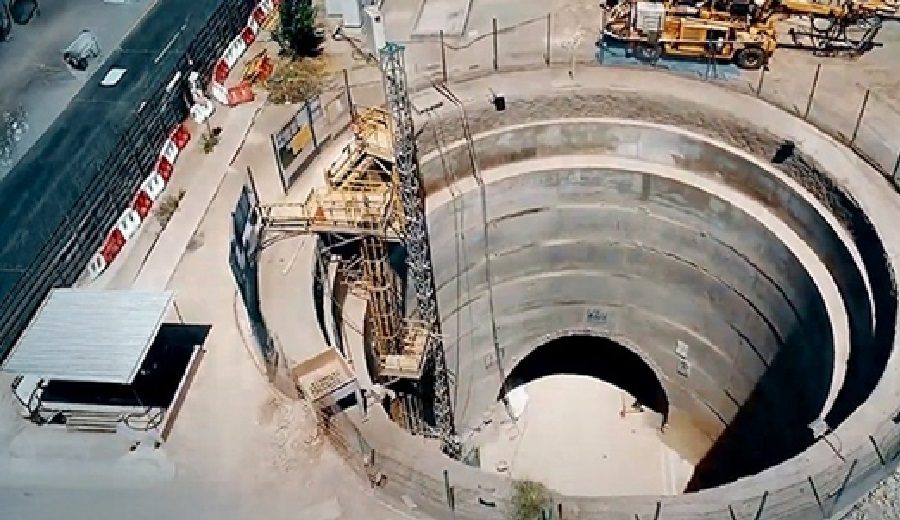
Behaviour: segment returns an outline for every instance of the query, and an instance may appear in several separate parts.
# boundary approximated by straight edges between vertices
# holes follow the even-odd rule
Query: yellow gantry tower
[[[404,318],[398,276],[387,260],[387,242],[401,242],[404,229],[404,212],[398,193],[398,185],[393,165],[392,136],[388,114],[383,108],[375,107],[363,110],[353,121],[354,140],[343,150],[341,155],[325,172],[325,186],[311,191],[302,203],[271,203],[261,207],[264,226],[268,233],[298,234],[337,234],[357,237],[360,244],[362,278],[360,285],[368,301],[367,318],[371,326],[371,343],[379,376],[420,379],[423,368],[427,331],[418,320]]]

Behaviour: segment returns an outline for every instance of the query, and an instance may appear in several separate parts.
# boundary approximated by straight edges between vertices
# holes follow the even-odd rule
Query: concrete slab
[[[423,0],[412,32],[412,36],[437,36],[442,29],[445,35],[459,36],[465,32],[468,21],[469,12],[472,5],[472,0]]]

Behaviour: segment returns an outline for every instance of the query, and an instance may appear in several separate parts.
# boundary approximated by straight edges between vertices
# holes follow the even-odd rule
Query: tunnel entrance
[[[571,375],[591,377],[609,383],[634,397],[635,401],[661,415],[664,421],[669,417],[669,402],[662,384],[654,372],[638,354],[615,341],[604,337],[585,335],[567,335],[552,340],[535,349],[519,362],[507,376],[498,399],[520,386],[550,375]]]
[[[682,431],[682,439],[689,430],[680,424],[662,431],[669,415],[669,402],[663,386],[653,370],[637,353],[611,339],[586,335],[568,335],[549,341],[533,350],[511,370],[495,404],[487,413],[490,418],[475,436],[478,465],[484,470],[505,474],[513,478],[526,478],[539,480],[558,492],[580,496],[673,495],[683,492],[697,459],[670,443],[672,430]]]

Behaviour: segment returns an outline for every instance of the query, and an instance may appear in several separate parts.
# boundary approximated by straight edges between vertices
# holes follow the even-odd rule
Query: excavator
[[[897,0],[849,0],[839,5],[823,4],[808,0],[763,0],[759,3],[749,0],[667,0],[663,2],[629,1],[612,6],[610,17],[603,30],[603,39],[628,46],[637,58],[647,61],[656,61],[661,55],[732,62],[743,69],[758,69],[766,64],[778,46],[776,24],[789,19],[806,19],[809,23],[808,29],[791,28],[788,32],[795,47],[810,48],[822,54],[837,54],[843,52],[853,55],[860,54],[874,47],[874,39],[885,19],[897,19]]]

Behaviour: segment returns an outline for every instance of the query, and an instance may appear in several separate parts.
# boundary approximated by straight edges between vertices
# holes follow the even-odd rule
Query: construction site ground
[[[176,177],[182,176],[185,195],[165,230],[145,226],[137,242],[103,284],[107,287],[174,288],[181,317],[187,322],[212,324],[202,363],[168,442],[158,449],[145,441],[132,453],[127,447],[139,439],[54,431],[33,426],[20,418],[11,392],[0,392],[0,517],[33,519],[58,518],[64,513],[99,519],[120,518],[124,511],[132,518],[229,518],[390,519],[418,516],[418,512],[373,492],[319,436],[312,413],[305,403],[282,395],[269,384],[249,333],[245,314],[227,263],[232,211],[245,178],[246,166],[252,166],[264,202],[284,200],[268,136],[292,114],[292,107],[268,105],[262,98],[251,104],[218,110],[212,123],[225,129],[221,142],[210,155],[204,154],[195,138],[176,164]],[[802,108],[817,62],[824,63],[817,103],[829,109],[820,113],[852,125],[860,100],[848,97],[870,87],[893,110],[900,108],[900,78],[895,71],[900,58],[900,24],[889,24],[880,35],[886,45],[856,60],[816,58],[797,51],[778,51],[764,84]],[[489,82],[492,88],[512,96],[529,89],[528,85],[548,85],[571,91],[597,82],[628,90],[630,81],[648,77],[621,69],[581,64],[571,78],[565,64],[542,70],[539,50],[533,73],[495,75]],[[409,71],[417,78],[440,71],[440,49],[433,37],[412,39],[420,2],[416,0],[387,0],[384,9],[389,38],[408,42]],[[486,34],[495,15],[504,27],[547,14],[546,1],[473,0],[464,39]],[[329,58],[334,69],[349,68],[355,99],[362,104],[380,102],[378,68],[362,59],[344,42],[329,42]],[[578,53],[589,58],[599,23],[594,2],[552,2],[559,34],[583,34]],[[286,200],[302,200],[350,136],[337,135],[294,185]],[[896,514],[897,479],[892,480],[861,505],[861,518],[889,518]],[[276,320],[293,322],[297,336],[277,338],[285,349],[305,346],[304,335],[320,334],[313,316],[297,316],[298,309],[283,306]],[[454,53],[450,75],[490,69],[489,48]],[[312,257],[312,243],[305,239],[271,258],[285,273],[298,269]],[[490,93],[482,83],[455,87],[460,98],[489,100]],[[519,46],[501,46],[500,60],[526,62]],[[757,73],[749,72],[733,82],[743,87],[757,82]],[[530,33],[537,49],[544,45],[539,31]],[[900,146],[894,125],[884,127]],[[889,120],[893,112],[886,110],[876,116]],[[270,264],[262,273],[277,272]]]

